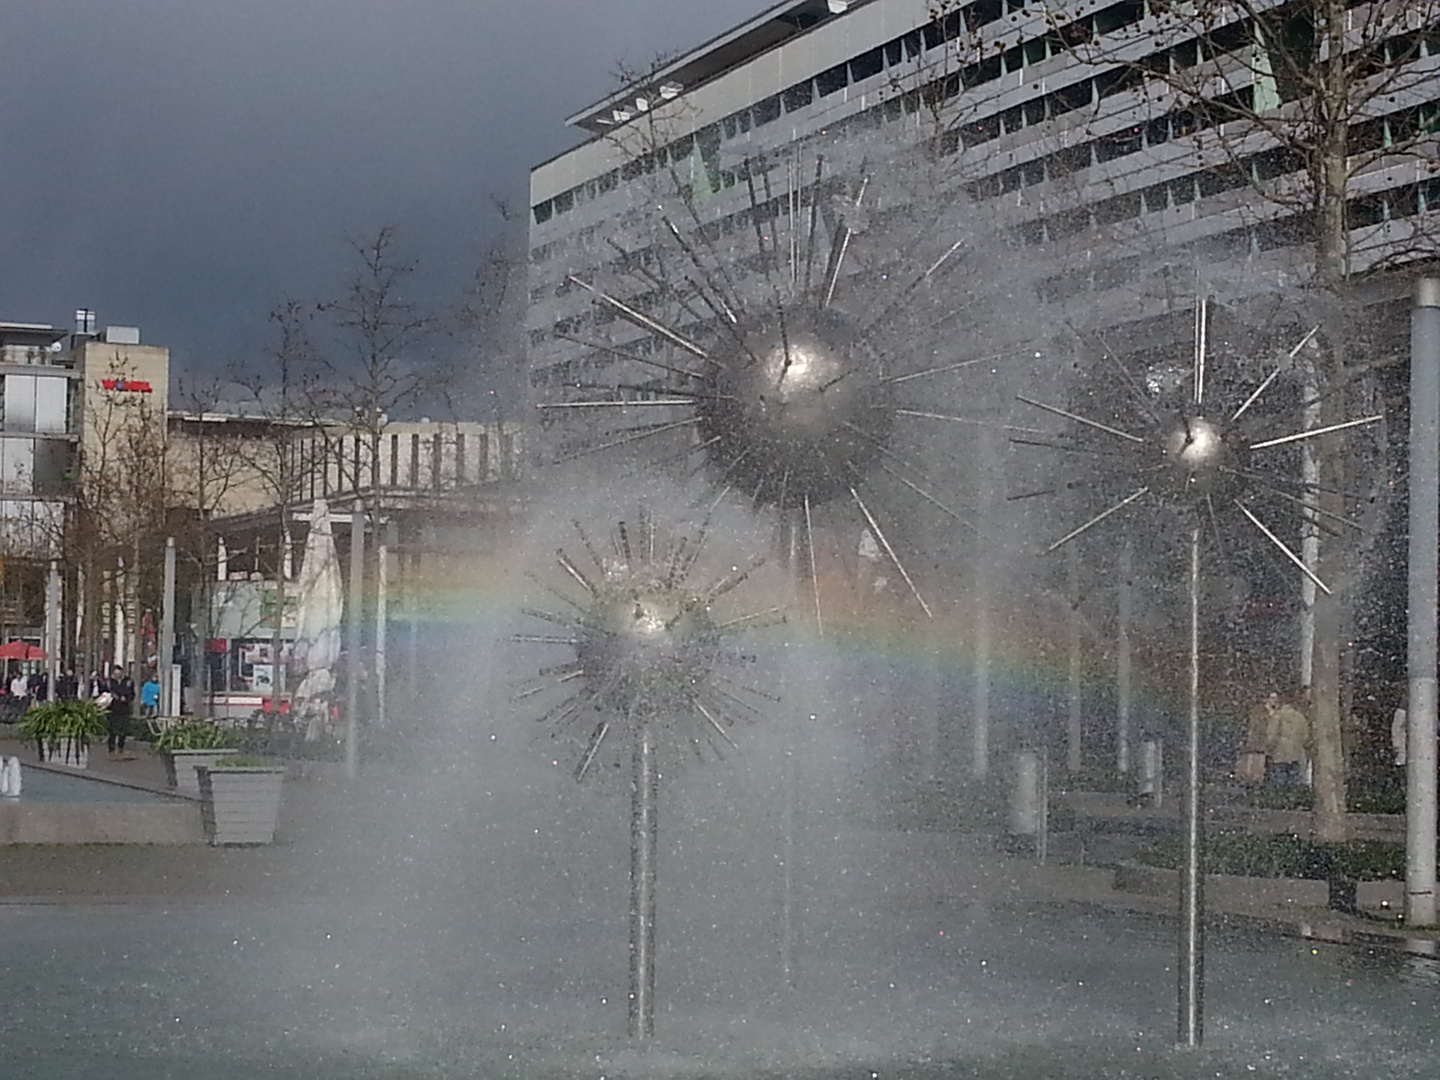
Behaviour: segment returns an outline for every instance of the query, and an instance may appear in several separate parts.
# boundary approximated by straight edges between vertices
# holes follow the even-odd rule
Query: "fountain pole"
[[[358,728],[360,661],[362,631],[361,612],[363,605],[363,577],[365,534],[365,512],[363,500],[356,499],[351,514],[349,583],[346,614],[348,626],[347,683],[345,726],[345,775],[347,780],[355,780],[358,768]]]
[[[632,1038],[643,1040],[654,1034],[654,1020],[657,823],[658,797],[658,768],[653,721],[643,712],[635,724],[632,785],[629,1007],[629,1033]]]
[[[1133,616],[1133,542],[1127,539],[1120,551],[1118,593],[1116,770],[1122,774],[1128,774],[1130,767],[1131,714],[1132,710],[1132,662],[1130,633]]]
[[[179,709],[172,709],[172,699],[175,693],[173,657],[174,653],[177,556],[175,537],[167,537],[164,564],[161,629],[157,661],[160,696],[157,715],[169,717],[178,714]],[[275,658],[275,671],[279,669],[278,653]]]
[[[1178,1023],[1177,1042],[1186,1047],[1199,1047],[1203,1036],[1203,870],[1201,857],[1199,679],[1199,636],[1200,528],[1198,517],[1191,529],[1189,552],[1189,668],[1186,775],[1182,813],[1183,857],[1180,880]]]

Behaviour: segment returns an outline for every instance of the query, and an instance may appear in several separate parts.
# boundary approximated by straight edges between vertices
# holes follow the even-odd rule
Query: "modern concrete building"
[[[1219,10],[1203,32],[1180,26],[1153,0],[1083,3],[1018,0],[786,0],[568,118],[588,140],[532,170],[529,336],[532,379],[551,399],[605,357],[579,342],[597,338],[630,351],[651,335],[612,319],[568,278],[604,279],[645,305],[656,297],[644,277],[684,276],[683,255],[661,272],[650,262],[664,200],[695,247],[755,255],[751,228],[760,221],[793,250],[813,228],[811,206],[825,194],[814,160],[823,152],[828,176],[888,178],[886,164],[946,159],[945,179],[1033,269],[1031,287],[1056,318],[1092,326],[1140,324],[1194,297],[1197,279],[1222,298],[1307,281],[1313,262],[1298,200],[1272,197],[1303,183],[1301,161],[1264,131],[1238,139],[1239,126],[1173,91],[1175,72],[1216,70],[1217,97],[1271,116],[1292,107],[1284,80],[1240,7]],[[1365,44],[1394,89],[1369,101],[1351,131],[1352,154],[1373,151],[1436,130],[1440,117],[1440,18],[1432,0],[1403,5],[1351,4],[1352,38],[1383,22],[1388,40]],[[1436,257],[1433,227],[1440,218],[1440,184],[1433,141],[1370,162],[1348,181],[1351,273]],[[694,219],[674,210],[677,182],[693,197]],[[621,250],[643,271],[624,278],[605,271],[622,260]],[[1291,4],[1262,0],[1254,8],[1283,18]],[[746,174],[765,177],[755,197]],[[736,258],[737,278],[750,271]]]

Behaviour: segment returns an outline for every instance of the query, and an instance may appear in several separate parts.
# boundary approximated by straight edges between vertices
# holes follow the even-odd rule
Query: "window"
[[[847,71],[846,65],[841,64],[820,73],[815,79],[816,91],[820,97],[825,97],[845,89],[848,84]]]
[[[814,99],[814,85],[813,80],[807,80],[790,86],[782,92],[783,104],[784,109],[787,113],[796,111],[813,103]]]
[[[877,47],[850,60],[849,65],[851,82],[857,82],[875,76],[883,70],[884,64],[884,58],[882,49]]]
[[[1096,162],[1102,163],[1137,152],[1143,147],[1143,127],[1133,126],[1103,137],[1096,142],[1095,147]]]
[[[553,200],[546,200],[541,203],[533,207],[533,213],[535,224],[542,224],[549,221],[553,215]]]
[[[781,103],[779,95],[773,95],[754,105],[752,111],[755,125],[760,126],[778,119],[781,114]]]

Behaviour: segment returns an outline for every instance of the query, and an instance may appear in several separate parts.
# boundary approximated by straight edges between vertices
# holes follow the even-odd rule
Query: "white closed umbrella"
[[[316,498],[297,584],[297,622],[294,658],[305,675],[293,695],[297,722],[303,717],[308,720],[307,738],[315,739],[328,718],[328,697],[335,685],[332,669],[339,657],[344,603],[341,575],[336,552],[328,503]]]

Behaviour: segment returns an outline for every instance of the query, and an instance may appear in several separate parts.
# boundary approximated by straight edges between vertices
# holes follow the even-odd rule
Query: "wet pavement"
[[[4,987],[4,1077],[530,1077],[640,1080],[645,1077],[1009,1077],[1420,1076],[1434,1072],[1440,964],[1388,941],[1344,947],[1293,934],[1300,921],[1360,932],[1367,923],[1321,912],[1214,912],[1208,937],[1206,1043],[1198,1052],[1173,1048],[1176,938],[1167,900],[1117,894],[1102,867],[1047,864],[996,854],[982,837],[868,830],[815,816],[804,828],[789,903],[783,903],[765,837],[743,822],[718,820],[702,793],[677,791],[665,819],[655,1040],[639,1048],[624,1038],[627,955],[623,801],[572,798],[542,770],[516,771],[480,785],[439,762],[422,785],[376,765],[348,788],[333,769],[288,785],[277,845],[268,848],[0,847],[0,987]],[[141,785],[160,781],[158,760],[95,764],[96,771]]]

